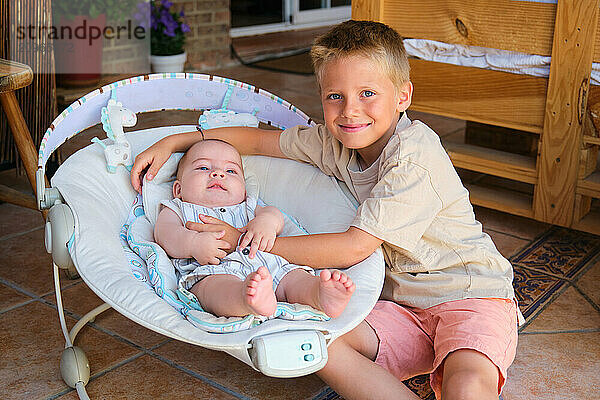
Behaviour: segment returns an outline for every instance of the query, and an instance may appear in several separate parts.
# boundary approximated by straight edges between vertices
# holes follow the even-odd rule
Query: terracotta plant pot
[[[78,87],[92,85],[100,81],[102,69],[102,58],[103,40],[102,36],[93,40],[88,39],[90,27],[98,28],[100,32],[103,31],[106,25],[106,14],[102,14],[93,20],[88,16],[77,16],[72,20],[65,19],[61,17],[60,24],[60,29],[70,29],[73,33],[70,38],[65,34],[55,41],[55,62],[57,74],[57,84],[61,86]]]

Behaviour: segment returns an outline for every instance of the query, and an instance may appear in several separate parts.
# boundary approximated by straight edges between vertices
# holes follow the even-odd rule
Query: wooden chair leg
[[[14,92],[10,91],[8,92],[0,93],[0,101],[5,112],[20,156],[24,164],[29,181],[35,193],[36,189],[35,173],[36,173],[38,159],[34,144],[22,114]]]

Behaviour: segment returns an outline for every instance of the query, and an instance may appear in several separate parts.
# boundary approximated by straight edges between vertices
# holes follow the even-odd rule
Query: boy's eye
[[[375,94],[374,92],[369,90],[365,90],[363,93],[363,96],[368,97],[374,96]]]
[[[232,169],[229,169],[225,171],[228,173],[237,174],[237,171],[236,171]]]
[[[341,99],[341,96],[339,94],[333,93],[334,94],[330,94],[326,97],[329,99],[336,100]]]
[[[209,168],[205,166],[201,166],[199,167],[198,168],[198,169],[203,170],[208,170]]]

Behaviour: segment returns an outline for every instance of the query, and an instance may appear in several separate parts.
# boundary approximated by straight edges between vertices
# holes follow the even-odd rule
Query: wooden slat
[[[537,183],[537,174],[535,166],[535,160],[530,157],[520,155],[467,144],[448,142],[444,142],[444,146],[450,157],[455,167],[461,168],[532,184]]]
[[[583,143],[585,144],[600,145],[600,138],[598,137],[588,136],[584,136],[583,139]]]
[[[572,228],[598,235],[600,235],[600,211],[592,211],[584,217],[579,221],[574,222]]]
[[[492,188],[470,184],[464,184],[469,191],[470,195],[470,200],[472,204],[505,212],[516,215],[532,218],[533,214],[531,206],[532,201],[531,196],[521,193],[500,188]]]
[[[558,3],[549,82],[547,95],[544,125],[539,151],[538,163],[539,179],[535,188],[534,201],[534,217],[538,220],[563,226],[570,226],[573,220],[575,201],[575,190],[579,165],[579,152],[582,138],[586,96],[588,90],[592,59],[592,49],[596,35],[598,16],[598,0],[582,2],[574,1],[562,1]]]
[[[382,14],[383,10],[383,1],[363,0],[351,0],[352,14],[352,19],[356,20],[381,21]]]
[[[577,186],[576,193],[579,194],[596,198],[600,198],[600,171],[596,171],[585,179],[579,179]]]
[[[448,43],[470,45],[515,51],[531,54],[551,56],[556,9],[556,4],[525,1],[501,0],[472,0],[466,2],[462,0],[370,0],[352,1],[352,19],[373,20],[386,23],[398,31],[403,37],[435,40]],[[593,44],[594,61],[600,61],[600,39]]]
[[[490,124],[541,134],[543,123],[547,83],[548,79],[468,67],[458,66],[414,59],[411,59],[411,81],[415,84],[411,109],[461,119]]]
[[[10,187],[0,184],[0,201],[5,202],[36,210],[38,209],[36,198],[30,194],[23,193]]]

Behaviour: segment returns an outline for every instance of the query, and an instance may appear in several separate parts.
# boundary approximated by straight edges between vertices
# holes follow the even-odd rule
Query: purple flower
[[[173,3],[168,1],[169,0],[162,0],[161,3],[162,7],[164,7],[166,9],[170,9],[172,7]]]
[[[181,25],[181,29],[183,33],[186,33],[191,31],[191,29],[187,24],[183,23]]]

